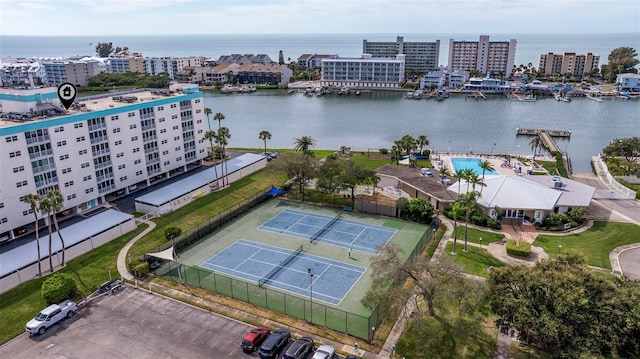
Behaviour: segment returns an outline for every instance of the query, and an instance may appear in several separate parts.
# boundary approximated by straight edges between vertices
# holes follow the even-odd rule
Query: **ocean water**
[[[103,36],[12,36],[0,35],[0,57],[64,57],[80,55],[95,55],[95,46],[100,42],[112,42],[114,46],[127,47],[131,50],[150,57],[165,56],[185,57],[190,56],[204,56],[216,59],[222,55],[238,53],[243,54],[267,54],[276,62],[281,49],[286,62],[290,59],[295,60],[303,54],[311,53],[324,54],[337,54],[341,56],[359,56],[362,52],[362,40],[394,42],[397,36],[403,36],[405,42],[440,41],[439,65],[447,66],[448,56],[449,40],[478,41],[480,34],[416,34],[287,34],[221,35]],[[517,40],[515,65],[532,63],[537,68],[539,54],[551,52],[557,53],[572,52],[582,54],[590,52],[599,55],[601,64],[606,63],[609,53],[616,48],[626,46],[640,50],[640,33],[592,34],[514,34],[488,34],[491,41],[507,41],[513,38]]]

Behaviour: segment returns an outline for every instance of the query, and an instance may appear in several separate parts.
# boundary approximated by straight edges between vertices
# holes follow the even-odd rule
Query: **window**
[[[79,136],[81,137],[77,137],[77,142],[80,142],[85,141],[85,136]]]
[[[162,139],[161,144],[163,144],[163,145],[168,143],[168,141],[167,140],[163,140]]]
[[[116,142],[115,140],[115,145],[121,145],[122,144],[122,140],[117,140]]]
[[[135,116],[135,112],[129,112],[128,115],[128,117],[134,117]]]
[[[170,108],[176,108],[177,106],[175,103],[173,104],[172,105],[171,103]]]
[[[16,151],[14,152],[10,152],[10,158],[18,157],[21,156],[21,151]]]
[[[24,171],[24,166],[17,166],[19,167],[14,167],[13,170],[14,173],[20,172]]]
[[[16,185],[18,188],[24,186],[28,185],[27,184],[27,182],[25,179],[24,181],[18,182],[17,181]]]
[[[62,132],[64,131],[64,127],[60,126],[62,127],[56,127],[54,130],[55,133]]]
[[[175,138],[174,136],[174,141],[176,141],[180,140],[180,136],[176,136]]]
[[[177,119],[178,116],[176,115],[172,115],[171,119],[172,118],[173,119]]]
[[[132,138],[131,136],[131,141],[137,141],[138,140],[138,136],[133,136]]]
[[[81,167],[82,168],[86,168],[90,166],[90,163],[88,162],[86,162],[82,164]]]
[[[143,173],[143,171],[137,171],[136,174],[136,176],[142,175]]]
[[[180,151],[181,150],[181,146],[178,146],[173,149],[176,151]]]
[[[92,176],[90,175],[85,176],[83,177],[83,181],[86,181],[91,180]]]
[[[8,223],[6,222],[8,221],[6,217],[5,217],[1,219],[0,222],[4,224],[4,223]]]
[[[162,152],[163,155],[167,155],[169,152],[170,151],[166,150]]]
[[[83,123],[75,123],[74,126],[74,128],[81,128],[83,127]]]
[[[172,129],[174,130],[178,130],[179,126],[177,125],[175,125],[175,127],[174,125]]]
[[[131,124],[130,127],[130,129],[134,129],[138,126],[135,124]]]
[[[119,158],[124,156],[124,153],[122,152],[120,152],[116,154],[116,157]]]
[[[119,119],[119,115],[113,115],[115,116],[111,116],[111,120],[114,121]]]
[[[10,136],[6,137],[6,141],[7,143],[11,142],[16,141],[18,140],[18,136],[16,135],[12,135],[14,136]]]
[[[4,203],[2,202],[0,202],[0,208],[4,208]],[[23,197],[22,196],[20,200],[23,201]]]
[[[160,117],[159,122],[165,122],[165,118],[163,118],[165,117],[161,118]]]
[[[164,106],[158,106],[158,111],[163,111],[164,110]]]
[[[67,196],[67,200],[70,200],[76,198],[76,194],[72,194],[72,195]]]
[[[93,192],[94,190],[93,188],[89,188],[85,190],[86,195],[87,194]]]
[[[202,123],[202,120],[200,119],[195,122],[199,124]]]
[[[182,161],[182,157],[177,157],[176,160],[178,162]]]
[[[60,160],[65,160],[69,158],[69,155],[67,154],[63,154],[65,155],[61,155],[60,158],[59,156]]]
[[[201,129],[196,132],[199,134],[203,133],[203,130]]]
[[[71,172],[71,168],[69,167],[70,168],[66,168],[61,171],[63,172],[61,173],[66,174]]]
[[[118,169],[121,170],[127,167],[126,166],[125,164],[122,164],[118,166]]]
[[[196,99],[195,102],[196,103],[200,103],[200,99]]]
[[[23,212],[23,216],[27,216],[28,215],[33,214],[33,209],[29,209],[24,211]]]
[[[82,149],[84,150],[80,150],[78,153],[78,155],[82,155],[87,154],[87,149]]]
[[[140,148],[134,148],[133,151],[133,153],[136,153],[140,151]]]
[[[57,146],[59,147],[64,146],[67,144],[66,140],[61,141],[57,142]]]
[[[122,178],[121,176],[119,180],[122,182],[122,181],[126,181],[128,177],[127,176],[123,176]]]
[[[136,159],[134,162],[134,164],[140,164],[141,163],[141,159]]]
[[[170,161],[165,161],[164,164],[164,166],[166,166],[170,164]]]
[[[74,182],[75,181],[70,181],[68,182],[67,182],[63,185],[66,187],[73,186]]]
[[[161,128],[160,133],[166,133],[167,130],[166,129],[162,129]]]
[[[119,128],[115,128],[111,131],[115,134],[116,133],[118,133],[120,132],[120,128],[118,127]]]

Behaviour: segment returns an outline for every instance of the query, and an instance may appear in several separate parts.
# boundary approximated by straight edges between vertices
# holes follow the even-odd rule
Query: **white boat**
[[[535,95],[530,94],[524,95],[513,94],[511,98],[510,99],[515,101],[524,102],[534,102],[537,100],[536,99]]]
[[[349,88],[345,87],[342,87],[339,91],[339,95],[349,95],[350,93],[350,92]]]
[[[587,98],[596,102],[601,103],[603,102],[602,98],[601,98],[599,93],[597,92],[588,92],[587,94]]]

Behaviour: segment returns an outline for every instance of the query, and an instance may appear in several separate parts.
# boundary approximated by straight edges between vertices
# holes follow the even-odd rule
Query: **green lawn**
[[[563,251],[570,249],[583,253],[586,257],[589,265],[610,269],[609,253],[616,247],[633,243],[640,243],[640,227],[634,224],[607,222],[595,222],[592,228],[581,233],[563,236],[539,235],[533,245],[544,248],[545,252],[552,257],[556,257],[561,249]]]
[[[474,228],[468,227],[467,241],[470,242],[486,245],[493,242],[500,242],[504,237],[504,235],[500,233],[495,233],[481,230]],[[457,229],[457,238],[459,242],[464,242],[464,238],[465,228],[464,224],[458,224]],[[452,232],[452,239],[454,234]],[[482,241],[479,240],[482,238]]]
[[[139,225],[137,229],[118,238],[79,257],[68,262],[66,266],[58,271],[72,275],[78,284],[79,294],[76,299],[81,299],[83,295],[87,295],[94,291],[103,283],[111,278],[120,278],[116,266],[116,261],[120,248],[146,228],[147,224]],[[40,290],[42,283],[46,277],[31,280],[7,292],[0,295],[0,318],[2,318],[2,325],[0,325],[0,344],[3,344],[25,331],[25,323],[32,318],[42,309],[46,307],[46,303],[42,297]],[[43,276],[48,270],[48,265],[43,265]]]
[[[486,249],[473,246],[468,246],[468,252],[463,251],[464,244],[460,242],[456,245],[457,255],[450,254],[453,248],[453,243],[449,242],[446,246],[444,255],[445,254],[455,262],[462,265],[464,268],[465,273],[480,276],[485,278],[489,276],[488,267],[498,267],[505,266],[505,264],[494,257],[486,251]]]

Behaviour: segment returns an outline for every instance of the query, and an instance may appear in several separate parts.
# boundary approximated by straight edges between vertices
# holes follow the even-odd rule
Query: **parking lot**
[[[97,299],[78,310],[77,315],[70,319],[66,319],[53,326],[42,336],[30,336],[25,333],[0,347],[0,358],[101,358],[106,357],[123,358],[246,358],[258,355],[243,352],[240,348],[240,342],[249,327],[245,324],[213,314],[207,311],[127,286],[122,292]],[[34,307],[34,316],[38,310]]]

